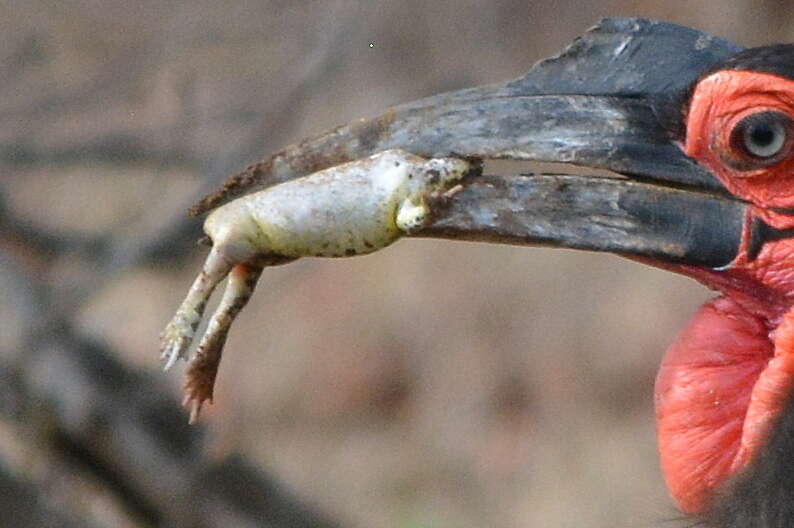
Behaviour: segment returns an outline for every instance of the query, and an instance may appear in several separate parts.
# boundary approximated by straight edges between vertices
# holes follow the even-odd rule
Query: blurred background
[[[657,362],[678,329],[711,293],[694,282],[609,256],[564,251],[408,240],[371,256],[336,260],[309,259],[265,271],[255,296],[232,330],[213,403],[193,428],[179,404],[183,365],[164,375],[158,356],[158,336],[200,268],[207,249],[195,245],[202,221],[186,217],[185,209],[229,174],[303,137],[425,95],[520,76],[538,59],[556,52],[604,16],[644,16],[685,24],[748,45],[794,40],[794,15],[787,1],[572,1],[278,0],[0,2],[0,526],[170,527],[174,526],[395,528],[683,526],[659,475],[654,435],[652,389]]]

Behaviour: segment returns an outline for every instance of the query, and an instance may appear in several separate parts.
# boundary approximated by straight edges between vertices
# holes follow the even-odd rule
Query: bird
[[[229,178],[221,189],[198,202],[190,211],[198,216],[237,198],[344,163],[396,148],[424,158],[454,157],[471,160],[506,159],[563,163],[610,171],[614,177],[571,175],[505,176],[474,174],[459,193],[439,204],[432,223],[413,235],[528,245],[540,244],[612,253],[693,278],[718,293],[703,305],[664,353],[654,389],[659,458],[668,490],[681,511],[707,527],[721,528],[794,526],[794,187],[794,44],[773,44],[749,49],[691,28],[643,18],[605,18],[556,56],[538,62],[523,76],[510,81],[440,94],[392,108],[373,118],[359,120],[287,148]],[[479,214],[498,210],[505,214]]]

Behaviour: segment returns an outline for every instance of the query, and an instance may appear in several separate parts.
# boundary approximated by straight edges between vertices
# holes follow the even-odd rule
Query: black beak
[[[421,156],[454,156],[482,159],[510,159],[566,163],[612,171],[623,177],[618,179],[574,176],[475,177],[444,207],[439,206],[436,223],[418,235],[562,246],[597,250],[711,268],[727,267],[739,254],[747,224],[746,204],[731,197],[710,173],[687,157],[676,144],[683,138],[683,114],[689,91],[698,78],[741,50],[738,46],[685,27],[641,19],[607,19],[581,37],[560,55],[536,64],[525,76],[515,81],[443,94],[393,108],[377,118],[356,122],[289,148],[229,181],[223,194],[208,197],[192,211],[199,213],[239,194],[391,148],[400,148]]]

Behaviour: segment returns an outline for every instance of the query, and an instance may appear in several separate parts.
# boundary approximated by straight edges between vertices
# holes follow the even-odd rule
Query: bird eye
[[[779,161],[788,154],[791,148],[792,139],[792,119],[784,113],[775,111],[764,111],[744,117],[734,128],[731,133],[731,144],[734,150],[741,154],[744,159],[739,168],[743,170],[748,170],[771,165]]]

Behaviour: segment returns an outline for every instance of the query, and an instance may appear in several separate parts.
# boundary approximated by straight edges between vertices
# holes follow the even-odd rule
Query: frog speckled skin
[[[190,363],[187,375],[185,403],[191,405],[191,422],[195,419],[204,401],[212,399],[214,383],[227,333],[235,317],[248,301],[264,266],[282,263],[301,257],[339,257],[366,254],[388,246],[401,236],[425,225],[428,214],[426,198],[449,191],[472,167],[468,161],[455,158],[425,159],[400,150],[389,150],[361,160],[340,165],[241,197],[213,211],[205,221],[204,230],[212,242],[212,250],[186,298],[162,334],[161,349],[168,370],[178,358],[185,358],[209,297],[217,284],[228,274],[229,282],[221,302],[213,315]]]

